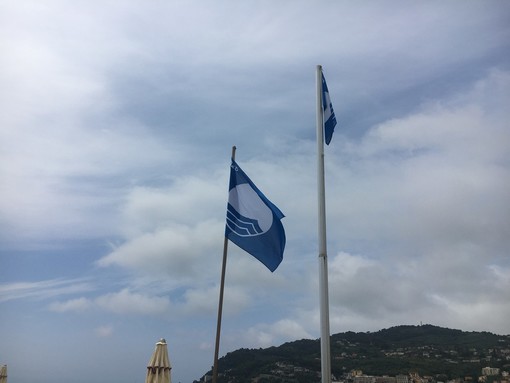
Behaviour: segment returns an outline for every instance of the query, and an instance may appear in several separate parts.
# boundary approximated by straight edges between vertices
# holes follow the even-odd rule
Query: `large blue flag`
[[[236,162],[232,159],[230,174],[229,193],[225,233],[226,237],[241,248],[255,257],[273,272],[282,261],[286,241],[285,232],[281,220],[285,215],[272,203],[268,200],[243,171]]]
[[[325,136],[325,141],[328,146],[333,136],[334,129],[337,123],[332,104],[330,98],[329,93],[325,79],[322,73],[322,99],[323,109],[324,115],[323,113]]]

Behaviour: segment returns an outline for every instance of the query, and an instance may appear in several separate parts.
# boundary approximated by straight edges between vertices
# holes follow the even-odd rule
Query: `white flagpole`
[[[317,101],[316,105],[317,123],[317,170],[318,192],[318,209],[319,269],[320,309],[321,338],[321,383],[331,383],[331,377],[330,335],[329,312],[328,274],[327,263],[325,200],[324,154],[324,125],[322,99],[323,95],[322,90],[322,67],[317,64],[316,73]]]

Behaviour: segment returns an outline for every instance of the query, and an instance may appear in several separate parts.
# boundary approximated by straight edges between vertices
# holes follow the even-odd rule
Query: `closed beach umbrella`
[[[8,366],[4,365],[0,368],[0,383],[7,383],[7,367]]]
[[[170,373],[171,367],[169,360],[167,346],[165,339],[161,339],[157,344],[147,367],[147,373],[145,383],[171,383]]]

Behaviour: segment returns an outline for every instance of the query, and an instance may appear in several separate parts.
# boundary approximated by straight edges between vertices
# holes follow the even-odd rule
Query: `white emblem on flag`
[[[229,204],[227,212],[227,223],[228,228],[240,236],[245,237],[255,236],[263,234],[271,228],[273,220],[273,214],[270,208],[262,201],[258,195],[248,183],[243,183],[230,190],[228,200]],[[242,204],[238,203],[242,200]]]

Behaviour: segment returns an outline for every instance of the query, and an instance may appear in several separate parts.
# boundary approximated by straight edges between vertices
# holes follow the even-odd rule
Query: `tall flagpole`
[[[321,342],[321,383],[331,383],[331,377],[330,335],[329,312],[328,274],[327,263],[326,229],[325,188],[324,163],[324,129],[322,97],[322,69],[321,65],[317,65],[316,70],[316,76],[317,98],[316,102],[317,128],[317,170],[318,192],[318,209],[319,269],[320,306]]]
[[[218,307],[217,328],[215,345],[215,349],[213,371],[213,383],[217,383],[218,373],[218,365],[219,349],[221,328],[222,312],[223,303],[224,287],[226,266],[227,256],[228,243],[228,239],[225,235],[224,241],[222,266],[220,286],[219,302]],[[232,154],[231,156],[232,160],[235,160],[235,156],[236,146],[232,146]]]

